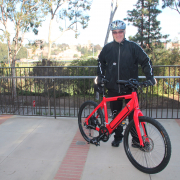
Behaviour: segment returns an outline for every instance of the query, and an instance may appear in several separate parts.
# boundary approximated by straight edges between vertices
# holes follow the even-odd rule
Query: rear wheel
[[[125,131],[124,138],[124,148],[127,156],[130,161],[136,168],[145,173],[152,174],[157,173],[163,170],[167,165],[170,159],[171,153],[171,145],[169,137],[166,131],[162,125],[159,122],[152,118],[141,116],[143,117],[139,117],[139,120],[140,124],[139,124],[142,137],[144,143],[144,147],[140,147],[139,142],[137,142],[137,140],[138,136],[134,126],[134,121],[131,121],[128,125]],[[145,135],[145,131],[147,135],[146,137]],[[134,139],[136,139],[136,142],[134,142]],[[145,128],[142,127],[144,126]]]
[[[103,113],[100,107],[89,119],[88,123],[89,125],[87,126],[85,122],[85,120],[92,112],[98,105],[98,104],[93,101],[85,101],[81,106],[79,110],[78,119],[78,123],[80,131],[85,140],[88,142],[95,137],[99,136],[99,132],[95,130],[95,127],[100,127],[104,122],[104,118]]]

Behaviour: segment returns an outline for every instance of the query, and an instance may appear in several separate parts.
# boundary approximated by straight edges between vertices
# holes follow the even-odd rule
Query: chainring
[[[99,135],[100,139],[104,142],[107,142],[109,139],[109,132],[107,128],[103,126],[101,126],[99,130]]]

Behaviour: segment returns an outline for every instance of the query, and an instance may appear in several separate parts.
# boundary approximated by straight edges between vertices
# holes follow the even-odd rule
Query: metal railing
[[[79,108],[84,101],[89,100],[100,102],[101,98],[97,101],[95,97],[93,86],[93,80],[96,74],[96,66],[85,67],[83,66],[74,67],[37,67],[15,68],[15,76],[12,76],[13,72],[13,68],[0,68],[0,113],[5,114],[10,114],[38,116],[71,117],[77,117]],[[140,105],[143,109],[143,114],[155,118],[180,118],[180,100],[179,96],[180,92],[180,78],[179,74],[180,66],[154,66],[154,69],[157,80],[157,86],[152,87],[144,90],[142,95],[139,96]],[[143,76],[139,76],[140,79],[146,78]]]

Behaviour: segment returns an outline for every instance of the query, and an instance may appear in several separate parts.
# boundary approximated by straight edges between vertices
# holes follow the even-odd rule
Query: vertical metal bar
[[[74,86],[74,82],[73,85],[73,96],[74,108],[74,118],[75,116],[75,107],[76,109],[75,101],[75,97]],[[73,82],[75,81],[73,80],[72,80]]]
[[[37,86],[38,90],[37,88],[38,94],[38,103],[37,101],[39,112],[39,116],[42,115],[42,112],[40,108],[40,102],[39,104],[40,100],[40,79],[37,79],[39,85]]]
[[[170,92],[169,94],[170,88],[169,89],[170,85],[170,78],[168,78],[168,93],[167,106],[167,114],[166,118],[168,118],[168,114],[169,106],[168,107],[169,103],[169,96]],[[169,77],[170,75],[170,67],[168,67],[169,73]]]
[[[33,103],[32,99],[32,95],[33,97],[32,92],[32,85],[33,79],[30,79],[30,100],[31,98],[30,102],[30,106],[32,114],[33,116],[33,104],[32,101]]]
[[[164,92],[164,87],[162,90],[162,106],[161,113],[161,117],[162,119],[163,111],[163,105],[164,103],[163,102],[164,98],[163,100]],[[165,70],[165,66],[163,69],[163,75],[164,77]],[[163,88],[164,86],[164,78],[163,80]]]
[[[54,114],[56,120],[56,99],[55,86],[55,78],[53,82],[54,92]]]
[[[47,88],[47,79],[44,79],[42,80],[44,84],[44,100],[45,102],[44,104],[45,112],[46,117],[48,113],[47,112],[46,102],[47,104],[46,100]],[[46,68],[44,66],[43,68],[43,76],[45,76],[45,72]]]
[[[156,95],[157,99],[156,110],[156,119],[158,116],[158,105],[159,91],[159,80],[157,79],[156,78],[157,82],[157,86],[156,84],[157,88],[157,97]],[[159,73],[157,75],[159,76],[160,69],[159,71],[155,71]]]
[[[58,100],[59,106],[59,116],[61,116],[61,107],[60,109],[61,103],[60,105],[61,101],[60,98],[61,100],[61,79],[58,79],[58,84],[57,84],[59,91],[59,98],[58,96],[59,102]],[[61,69],[60,67],[60,70],[57,72],[60,73]]]
[[[20,69],[20,75],[21,89],[21,98],[22,104],[20,104],[20,108],[21,107],[23,111],[23,116],[24,114],[24,107],[22,106],[23,102],[23,92],[22,85],[21,72],[21,67]]]
[[[41,98],[43,94],[42,90],[41,89],[40,95],[40,99],[39,106],[41,110],[41,117],[43,114],[43,105],[41,101]],[[42,87],[40,86],[44,84],[43,83],[42,79],[39,79],[40,84],[39,88]]]
[[[64,84],[63,88],[64,96],[63,95],[64,105],[64,117],[66,113],[65,112],[65,83],[64,85],[65,81],[63,78],[63,86]]]
[[[146,89],[146,117],[147,115],[148,111],[147,113],[148,107],[148,86]]]
[[[8,112],[6,113],[11,113],[11,108],[10,97],[9,93],[10,95],[10,89],[9,91],[10,87],[9,87],[11,83],[10,84],[9,79],[7,79],[8,85],[8,93],[7,93],[9,97],[8,100],[9,101],[8,104]],[[11,101],[14,102],[14,99]],[[13,83],[12,84],[13,86]],[[13,97],[14,97],[14,96],[13,95]]]
[[[70,105],[71,107],[70,100],[70,85],[69,81],[70,81],[69,78],[67,82],[68,84],[67,88],[68,86],[68,95],[69,107],[69,118],[70,116]]]
[[[27,104],[27,97],[28,93],[27,95],[28,91],[27,84],[27,79],[25,77],[24,81],[25,79],[25,84],[24,91],[25,95],[24,93],[25,97],[26,100],[25,101]],[[26,68],[24,68],[24,76],[26,76]],[[25,110],[27,109],[27,113],[28,111],[28,104],[26,108],[25,106],[23,103],[23,105],[26,109]]]
[[[173,105],[175,101],[174,100],[174,93],[175,93],[174,89],[176,88],[175,85],[175,79],[174,77],[173,83],[173,88],[172,86],[173,90],[173,94],[172,107],[172,112],[171,119],[173,116]],[[174,75],[175,77],[176,71],[176,67],[174,67]]]
[[[78,99],[79,93],[78,89],[77,90],[77,113],[78,115],[79,107],[79,103]],[[79,74],[78,67],[77,66],[76,71],[77,77]],[[78,88],[79,82],[79,79],[77,79],[77,87],[75,88]]]
[[[50,89],[51,83],[51,79],[48,79],[48,85],[49,95],[48,99],[49,97],[49,101],[50,113],[50,117],[51,115],[51,98]]]
[[[89,84],[87,92],[89,93],[89,100],[90,98],[90,89],[91,91],[90,79],[88,79],[88,86]]]
[[[179,118],[179,114],[180,112],[178,111],[180,108],[180,77],[177,81],[179,80],[178,85],[179,89],[178,90],[178,101],[177,114],[177,120]],[[178,71],[178,76],[180,76],[180,68],[179,66],[177,73]]]
[[[14,101],[14,107],[13,108],[15,113],[16,108],[18,108],[18,115],[19,113],[19,103],[18,98],[19,100],[18,93],[18,87],[17,89],[18,85],[18,79],[16,77],[16,90],[17,88],[16,97],[17,95],[16,99],[17,103],[16,105]],[[15,74],[16,72],[16,76],[17,76],[18,70],[17,68]]]
[[[34,98],[35,102],[36,102],[36,80],[34,77],[34,86],[35,90],[34,88],[35,93],[35,97],[34,95],[35,100]],[[37,105],[35,105],[34,110],[34,115],[37,115]],[[35,73],[35,72],[34,71],[34,73]],[[36,103],[36,104],[37,104],[38,103]]]
[[[2,83],[3,79],[0,79],[0,85],[1,83],[0,90],[0,113],[4,114],[3,113],[3,108],[2,103],[3,105],[2,98]],[[2,70],[1,67],[0,70]],[[1,74],[1,73],[0,72],[0,74]]]
[[[6,102],[6,92],[5,88],[6,90],[6,85],[4,85],[4,89],[3,87],[5,99],[4,103],[5,103],[4,109],[4,113],[6,113],[6,106],[7,108],[6,104],[7,100]],[[4,78],[3,81],[5,81],[6,82]]]

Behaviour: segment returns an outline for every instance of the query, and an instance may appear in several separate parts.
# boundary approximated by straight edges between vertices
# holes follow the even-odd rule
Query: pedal
[[[100,146],[100,142],[98,137],[93,137],[95,138],[91,139],[89,143],[93,144],[97,146]]]

